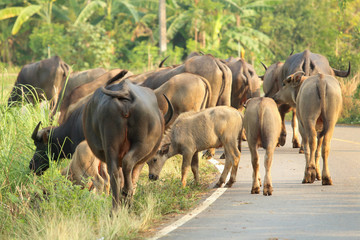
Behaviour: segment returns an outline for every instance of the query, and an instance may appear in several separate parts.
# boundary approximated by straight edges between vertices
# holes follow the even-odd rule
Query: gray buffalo
[[[100,194],[104,192],[109,195],[110,183],[110,178],[108,174],[107,169],[106,163],[102,162],[94,156],[88,145],[86,141],[82,141],[77,147],[69,164],[66,168],[62,169],[61,174],[67,177],[71,181],[76,184]],[[88,181],[90,177],[92,181]]]
[[[21,101],[23,95],[27,101],[33,104],[38,100],[52,100],[57,101],[60,92],[64,85],[66,79],[68,75],[70,69],[69,65],[64,62],[60,57],[54,55],[54,57],[29,64],[25,65],[21,70],[18,75],[17,79],[8,100],[8,105],[10,106],[15,103]]]
[[[154,158],[148,162],[149,168],[149,178],[154,180],[158,179],[161,170],[166,160],[174,155],[179,154],[183,155],[181,181],[184,188],[186,185],[186,178],[191,166],[192,171],[196,182],[199,182],[198,163],[198,152],[210,148],[217,148],[223,145],[225,152],[225,167],[216,186],[220,188],[225,181],[228,174],[231,168],[231,175],[229,180],[225,185],[230,188],[236,180],[237,169],[240,160],[241,144],[241,137],[243,125],[242,114],[237,110],[231,107],[225,106],[218,106],[205,109],[199,112],[189,112],[181,114],[176,120],[163,138],[160,149]]]
[[[121,69],[113,69],[101,75],[92,81],[78,86],[75,88],[68,94],[64,97],[61,103],[60,108],[59,124],[63,123],[71,113],[75,109],[83,104],[85,99],[90,95],[93,94],[96,89],[102,86],[105,86],[108,81],[114,78],[118,80],[122,79],[125,77],[132,75],[132,73]]]
[[[159,87],[174,76],[186,72],[196,74],[201,76],[205,78],[209,83],[211,87],[212,93],[211,100],[209,106],[224,105],[230,106],[231,99],[231,95],[232,75],[231,70],[223,63],[218,59],[210,55],[204,55],[202,56],[194,56],[188,59],[182,64],[178,66],[168,67],[158,70],[152,74],[151,74],[141,83],[138,81],[135,82],[142,85],[140,86],[148,87],[152,89],[155,89]]]
[[[306,51],[296,54],[290,55],[284,63],[276,63],[272,65],[268,68],[265,67],[266,71],[263,77],[264,82],[263,86],[265,96],[269,97],[273,97],[275,93],[281,89],[283,82],[289,75],[293,74],[298,71],[303,71],[307,77],[308,76],[315,75],[319,73],[330,75],[332,76],[345,77],[349,76],[351,67],[350,68],[350,63],[347,71],[343,71],[332,68],[329,63],[326,57],[322,55],[310,52],[309,50],[304,50]],[[298,136],[298,130],[296,115],[296,109],[292,108],[289,104],[283,104],[279,106],[279,110],[282,118],[282,131],[281,135],[285,142],[286,136],[286,130],[284,122],[284,118],[286,113],[293,110],[293,117],[292,121],[293,133],[293,138],[292,140],[294,148],[300,147],[300,142]]]
[[[167,112],[168,105],[166,101],[162,95],[166,95],[172,104],[174,109],[174,113],[172,118],[166,126],[167,129],[175,120],[180,114],[185,112],[192,111],[199,111],[204,108],[208,107],[210,101],[211,93],[211,87],[207,80],[199,75],[188,73],[183,73],[176,75],[169,80],[158,88],[154,90],[158,101],[159,107],[163,112]]]
[[[128,80],[124,80],[118,84],[102,87],[95,91],[93,95],[86,105],[85,111],[83,117],[85,136],[89,146],[96,157],[107,164],[108,170],[113,197],[113,207],[115,211],[123,199],[130,201],[136,188],[136,183],[141,169],[145,162],[155,154],[160,144],[162,135],[165,128],[165,124],[172,116],[173,110],[171,106],[169,112],[165,116],[165,122],[163,115],[159,109],[156,97],[154,93],[151,89],[135,85]],[[119,197],[122,192],[123,198]]]
[[[263,147],[266,151],[264,163],[266,174],[265,172],[263,194],[267,196],[272,194],[273,188],[272,186],[271,169],[274,151],[279,141],[281,126],[281,118],[275,102],[271,98],[263,97],[256,97],[258,98],[253,98],[247,101],[246,105],[246,109],[244,117],[244,126],[251,155],[251,159],[253,168],[253,181],[251,193],[257,195],[260,191],[260,187],[259,158],[257,147]]]
[[[332,137],[334,129],[342,108],[342,100],[341,89],[338,81],[333,76],[320,73],[310,77],[305,76],[305,72],[301,71],[289,76],[284,81],[284,86],[275,94],[274,99],[279,103],[285,103],[296,108],[299,121],[299,129],[303,140],[306,162],[303,183],[313,183],[315,179],[322,180],[322,185],[331,185],[332,183],[328,167],[328,157],[330,150],[330,141]],[[323,159],[323,170],[321,177],[319,163],[320,151]]]
[[[225,63],[230,69],[232,73],[232,79],[231,102],[231,106],[238,109],[243,110],[243,105],[246,101],[248,99],[252,97],[260,97],[260,89],[261,81],[252,65],[248,63],[242,58],[229,58]]]

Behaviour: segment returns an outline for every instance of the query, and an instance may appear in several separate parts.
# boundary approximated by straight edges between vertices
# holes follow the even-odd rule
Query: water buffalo
[[[223,63],[218,59],[210,55],[205,55],[201,56],[195,56],[188,59],[182,64],[178,66],[174,67],[169,67],[160,69],[153,74],[149,75],[141,84],[141,86],[148,87],[152,89],[155,89],[159,87],[174,76],[186,72],[196,74],[201,76],[208,80],[211,87],[212,93],[211,100],[209,106],[224,105],[230,106],[231,96],[231,89],[232,79],[231,70]]]
[[[264,84],[263,83],[265,96],[269,97],[273,97],[276,92],[282,87],[283,80],[287,78],[290,75],[298,71],[303,71],[306,76],[317,75],[315,74],[321,73],[341,77],[347,77],[350,73],[351,66],[349,62],[349,67],[347,71],[337,70],[331,67],[326,57],[322,55],[310,52],[308,49],[303,52],[291,55],[288,57],[284,64],[278,63],[271,65],[266,71],[265,75],[263,76]],[[281,136],[285,141],[286,137],[286,130],[284,122],[284,118],[286,113],[293,110],[293,117],[292,121],[293,133],[293,138],[292,140],[294,148],[300,147],[300,142],[298,136],[298,131],[296,115],[296,110],[287,104],[283,104],[279,106],[279,110],[282,118],[282,131]]]
[[[306,163],[303,183],[313,183],[315,179],[322,180],[322,185],[331,185],[332,182],[328,167],[328,157],[330,149],[330,141],[333,134],[334,128],[342,108],[342,100],[341,89],[338,81],[333,76],[320,73],[316,75],[308,77],[301,71],[289,76],[284,81],[284,87],[275,94],[274,99],[279,103],[286,103],[296,108],[299,121],[299,129],[303,140]],[[323,159],[323,169],[321,178],[319,163],[320,151]]]
[[[186,185],[186,178],[191,164],[191,169],[194,175],[195,181],[199,182],[198,163],[198,152],[210,148],[217,148],[223,145],[225,152],[225,167],[216,186],[221,188],[231,168],[231,176],[229,180],[225,185],[230,188],[236,180],[236,175],[240,157],[240,149],[242,129],[242,114],[237,110],[231,107],[225,106],[218,106],[205,109],[199,112],[189,112],[181,114],[176,120],[163,138],[160,149],[154,158],[148,162],[149,168],[149,178],[154,180],[158,179],[161,170],[166,160],[174,155],[179,154],[183,155],[181,183],[184,188]]]
[[[84,104],[71,113],[67,120],[58,127],[48,127],[44,128],[39,131],[39,129],[41,122],[38,123],[34,130],[32,134],[32,138],[36,147],[35,153],[30,162],[29,166],[30,170],[32,170],[38,175],[42,175],[45,170],[49,168],[49,160],[56,160],[68,157],[74,153],[77,146],[81,142],[85,139],[83,131],[82,122],[82,117],[84,106]]]
[[[168,128],[175,120],[181,113],[191,111],[198,111],[205,108],[209,105],[211,93],[211,87],[206,79],[198,75],[189,73],[183,73],[176,75],[169,80],[158,88],[154,90],[157,98],[159,107],[163,112],[167,112],[168,105],[163,95],[167,96],[172,104],[174,109],[174,113],[172,118],[169,122],[165,127]]]
[[[76,148],[71,161],[68,166],[61,171],[61,174],[65,176],[71,181],[75,184],[79,185],[90,190],[94,190],[95,193],[101,193],[105,191],[106,194],[109,194],[110,184],[110,178],[107,171],[107,167],[105,163],[96,158],[90,149],[86,141],[82,141]],[[91,181],[87,180],[91,177]]]
[[[281,129],[281,117],[276,104],[273,99],[265,97],[256,97],[248,100],[246,104],[246,109],[244,117],[244,126],[251,155],[251,159],[253,168],[253,182],[251,192],[253,194],[258,194],[260,191],[260,187],[259,158],[257,148],[262,146],[266,151],[264,163],[266,173],[264,179],[263,193],[265,196],[272,195],[273,190],[272,186],[271,169],[274,151],[279,141]],[[285,141],[279,144],[284,145]]]
[[[81,85],[75,88],[71,93],[64,97],[62,102],[60,106],[60,116],[58,120],[59,124],[63,123],[71,113],[78,105],[84,103],[80,101],[86,97],[91,94],[98,88],[102,86],[105,86],[108,81],[116,76],[116,79],[121,79],[124,77],[133,75],[132,73],[125,70],[119,69],[114,69],[103,74],[91,82]],[[116,75],[121,74],[118,76]]]
[[[54,57],[29,64],[25,65],[21,70],[18,75],[17,79],[8,100],[8,105],[10,106],[15,103],[21,101],[22,96],[25,96],[27,101],[34,104],[36,99],[43,100],[57,100],[60,90],[62,89],[70,69],[69,65],[64,62],[60,57],[54,55]]]
[[[113,207],[115,211],[119,205],[121,200],[125,198],[126,202],[131,199],[136,187],[136,183],[141,169],[145,162],[154,155],[160,144],[162,135],[165,127],[164,118],[159,109],[156,97],[154,93],[151,89],[135,85],[128,80],[124,80],[118,84],[102,87],[95,91],[93,95],[86,105],[83,117],[83,124],[85,136],[89,146],[96,157],[107,164],[110,181],[113,197]],[[166,122],[172,117],[173,110],[170,106],[169,115],[165,114]],[[120,198],[120,192],[121,192],[124,198]]]
[[[243,110],[243,105],[248,98],[255,97],[260,97],[260,86],[261,84],[260,79],[257,75],[252,65],[251,65],[241,58],[231,58],[224,63],[229,67],[232,73],[232,79],[231,102],[231,106],[237,109]]]

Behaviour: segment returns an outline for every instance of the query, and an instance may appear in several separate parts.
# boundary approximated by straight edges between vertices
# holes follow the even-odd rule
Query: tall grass
[[[342,89],[343,104],[343,108],[339,122],[343,123],[356,124],[360,124],[360,99],[356,98],[355,94],[359,87],[360,79],[360,73],[357,73],[354,77],[349,80],[343,79],[340,81],[341,91]]]
[[[25,103],[11,108],[7,107],[7,100],[16,76],[10,76],[3,74],[0,78],[0,209],[0,239],[128,239],[139,238],[139,231],[143,231],[152,226],[153,222],[160,220],[164,214],[181,212],[193,207],[204,192],[208,191],[208,186],[213,180],[215,169],[204,161],[200,161],[200,174],[201,184],[197,185],[192,183],[192,176],[189,176],[190,185],[181,189],[180,178],[180,158],[176,157],[167,162],[159,181],[150,182],[147,177],[147,167],[145,167],[140,177],[132,207],[120,209],[117,215],[110,216],[112,205],[111,196],[101,195],[96,195],[73,184],[60,174],[60,170],[68,164],[69,160],[50,163],[50,168],[40,178],[29,171],[29,163],[34,153],[35,147],[31,135],[34,128],[38,122],[42,121],[44,127],[50,124],[49,114],[50,114],[49,104],[35,104],[35,106]]]

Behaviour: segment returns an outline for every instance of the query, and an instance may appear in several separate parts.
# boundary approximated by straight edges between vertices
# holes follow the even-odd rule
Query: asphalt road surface
[[[197,216],[160,239],[187,239],[316,239],[360,239],[360,127],[337,126],[332,140],[329,158],[329,167],[333,182],[333,186],[322,186],[321,181],[317,181],[312,184],[302,184],[305,162],[304,154],[298,154],[298,149],[291,148],[291,135],[290,127],[288,124],[288,138],[285,146],[276,149],[272,167],[273,196],[262,196],[262,188],[260,194],[250,194],[252,183],[252,170],[250,154],[246,142],[242,143],[243,148],[236,183],[222,195],[211,205]],[[265,151],[259,149],[260,159],[260,173],[263,181],[264,175],[264,169],[263,164]]]

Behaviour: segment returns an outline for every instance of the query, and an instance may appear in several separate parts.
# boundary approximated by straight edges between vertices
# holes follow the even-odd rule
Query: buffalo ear
[[[295,83],[300,83],[303,76],[305,76],[305,72],[301,71],[299,71],[297,72],[292,75],[293,81]]]
[[[169,143],[162,145],[159,151],[160,156],[161,155],[164,155],[168,153],[169,151],[169,149],[170,143]]]
[[[49,137],[50,133],[50,129],[47,129],[42,135],[42,140],[44,144],[47,144],[48,142]]]

